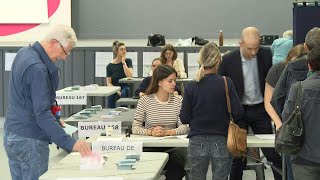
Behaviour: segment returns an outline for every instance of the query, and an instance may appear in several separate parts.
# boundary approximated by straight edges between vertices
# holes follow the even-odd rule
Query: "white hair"
[[[74,31],[70,26],[64,25],[58,25],[56,26],[50,30],[50,31],[45,37],[43,40],[45,41],[56,40],[64,47],[66,47],[70,44],[73,46],[71,47],[75,47],[77,40],[77,39],[76,35]]]
[[[288,30],[284,32],[283,35],[284,39],[286,37],[293,37],[293,30]]]

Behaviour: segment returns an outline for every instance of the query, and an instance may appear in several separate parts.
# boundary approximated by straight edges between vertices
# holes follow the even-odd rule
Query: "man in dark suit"
[[[219,68],[219,74],[221,75],[231,77],[240,100],[242,102],[245,113],[244,118],[238,122],[237,122],[240,127],[245,128],[251,127],[254,134],[272,134],[272,130],[270,118],[265,110],[263,99],[265,84],[265,79],[269,70],[272,65],[272,54],[269,48],[260,47],[260,34],[258,29],[254,27],[247,27],[242,32],[242,37],[240,43],[240,48],[223,56],[221,64]],[[242,158],[234,158],[230,176],[230,180],[237,180],[242,179],[243,172],[242,172],[246,165],[246,158],[243,162]],[[275,152],[274,148],[262,148],[262,152],[266,156],[267,160],[272,162],[276,167],[281,168],[281,158],[279,154]],[[273,173],[276,180],[280,180],[282,176],[273,169]]]

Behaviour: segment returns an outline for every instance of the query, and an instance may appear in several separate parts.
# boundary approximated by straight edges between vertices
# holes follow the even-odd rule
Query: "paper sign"
[[[12,64],[17,53],[5,53],[5,71],[11,71]]]
[[[22,24],[47,23],[49,22],[48,15],[48,6],[47,1],[35,0],[22,1],[20,0],[1,0],[0,21],[1,24]]]
[[[95,76],[98,77],[105,77],[107,76],[106,69],[107,65],[113,60],[113,53],[111,52],[96,52],[95,55],[95,60],[96,64],[95,69]]]
[[[188,78],[194,79],[195,78],[197,73],[199,69],[198,59],[199,55],[199,53],[188,53]]]
[[[83,137],[100,136],[101,134],[102,133],[106,133],[106,127],[113,127],[112,135],[121,135],[121,121],[116,121],[118,122],[78,122],[78,127],[79,137]]]
[[[87,103],[87,94],[82,92],[60,92],[56,94],[56,100],[59,105],[86,105]]]
[[[57,178],[57,180],[123,180],[123,177],[82,177],[80,178]]]
[[[99,141],[99,142],[97,141],[92,143],[92,151],[95,152],[108,152],[106,153],[115,152],[119,152],[142,153],[143,146],[143,142],[134,142],[122,141],[118,142],[112,141],[108,142],[108,141],[103,142]]]

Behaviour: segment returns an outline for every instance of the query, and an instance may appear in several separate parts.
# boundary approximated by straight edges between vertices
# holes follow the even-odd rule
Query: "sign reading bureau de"
[[[112,127],[113,131],[112,132],[113,135],[121,135],[121,121],[113,122],[103,122],[98,121],[94,122],[78,122],[78,136],[81,137],[85,137],[100,136],[102,132],[103,133],[106,133],[107,127]]]
[[[136,153],[142,153],[143,149],[143,142],[137,142],[119,141],[97,141],[92,143],[92,151],[95,152],[104,152],[108,153],[115,152]]]
[[[57,93],[56,96],[56,100],[58,104],[59,105],[86,105],[87,103],[87,94],[85,93],[78,92],[76,93]]]

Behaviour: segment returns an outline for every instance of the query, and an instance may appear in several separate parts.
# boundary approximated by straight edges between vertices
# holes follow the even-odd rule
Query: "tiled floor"
[[[10,171],[8,165],[8,163],[6,153],[3,146],[3,126],[4,118],[0,117],[0,180],[11,180]],[[50,145],[50,154],[49,167],[61,160],[61,159],[67,155],[66,151],[65,151],[61,149],[57,150],[56,145]],[[244,171],[244,173],[243,180],[256,180],[255,173],[254,171]],[[274,180],[271,169],[268,167],[265,171],[266,176],[266,180]],[[207,175],[207,180],[212,179],[212,175],[210,171],[209,171]],[[209,170],[211,170],[211,167],[209,167]]]

